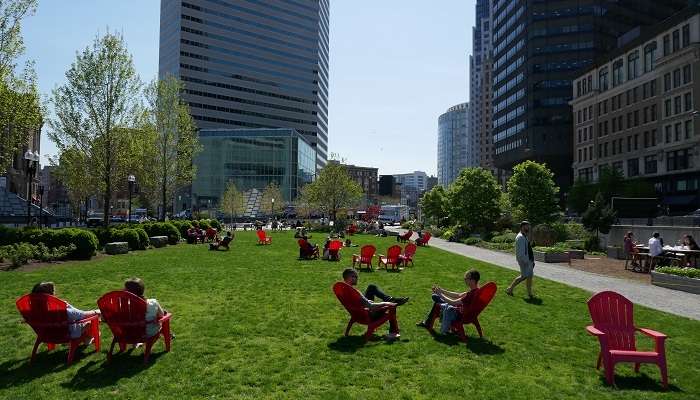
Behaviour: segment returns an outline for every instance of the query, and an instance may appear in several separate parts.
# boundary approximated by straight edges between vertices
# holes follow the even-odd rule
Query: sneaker
[[[426,323],[425,321],[420,321],[416,323],[417,328],[418,327],[422,327],[423,328],[430,329],[430,328]]]
[[[391,332],[386,335],[387,340],[395,340],[400,338],[400,334],[398,333],[391,333]]]
[[[408,297],[399,297],[395,298],[392,298],[392,302],[396,303],[398,307],[408,302],[410,298]]]

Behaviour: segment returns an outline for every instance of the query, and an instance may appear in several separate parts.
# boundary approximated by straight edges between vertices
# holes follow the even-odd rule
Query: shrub
[[[590,234],[589,233],[582,224],[573,222],[568,222],[570,223],[564,224],[566,231],[568,240],[586,240]]]
[[[200,229],[205,230],[212,226],[211,225],[208,219],[201,219],[198,221]]]
[[[514,252],[514,244],[512,243],[497,243],[487,242],[482,240],[476,244],[479,248],[480,247],[492,250],[501,251]]]
[[[32,259],[34,252],[33,246],[27,243],[17,243],[6,247],[8,247],[5,252],[7,257],[10,261],[13,268],[16,268],[20,266],[28,263],[30,259]]]
[[[588,234],[588,236],[586,237],[584,246],[587,251],[601,251],[600,243],[599,239],[596,235],[592,234]]]
[[[655,269],[655,272],[675,275],[682,276],[690,278],[700,279],[700,269],[692,268],[667,267],[660,267]]]
[[[431,227],[427,229],[433,237],[444,237],[445,233],[450,229],[444,230],[435,226],[431,226]]]
[[[515,243],[516,233],[512,232],[504,232],[500,234],[492,237],[490,241],[496,243]]]
[[[556,245],[552,246],[537,246],[532,249],[535,251],[542,252],[546,254],[550,254],[563,253],[567,251],[568,249],[564,246],[561,245],[561,243],[557,243]]]
[[[171,220],[170,223],[172,224],[179,230],[181,237],[187,237],[187,231],[192,228],[194,227],[191,221],[187,220]]]
[[[534,227],[532,231],[532,240],[536,245],[541,246],[550,246],[558,241],[557,232],[553,229],[551,225],[547,224],[541,224]]]
[[[450,229],[446,229],[442,234],[440,237],[446,240],[451,241],[454,236],[454,232]]]
[[[481,241],[481,239],[476,237],[469,237],[464,240],[464,243],[468,245],[476,245],[480,243]]]
[[[180,232],[171,222],[152,222],[150,223],[142,224],[144,229],[149,237],[154,236],[168,236],[169,244],[174,245],[178,243],[181,237]],[[203,225],[200,222],[200,226],[203,229],[207,229],[201,226]]]

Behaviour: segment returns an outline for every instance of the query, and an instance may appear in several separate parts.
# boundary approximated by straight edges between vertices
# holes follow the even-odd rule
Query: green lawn
[[[205,245],[181,245],[74,264],[68,263],[29,272],[0,272],[0,387],[1,399],[75,399],[88,398],[141,399],[164,398],[286,398],[373,399],[383,398],[526,399],[592,398],[599,399],[700,399],[700,323],[636,306],[636,324],[669,334],[667,351],[671,388],[662,392],[657,367],[645,365],[637,376],[628,365],[617,366],[617,388],[608,387],[594,365],[599,344],[583,330],[590,321],[585,303],[590,294],[556,283],[537,279],[535,289],[542,303],[527,303],[522,296],[525,287],[516,289],[516,297],[505,296],[503,290],[514,272],[431,248],[419,248],[414,266],[398,274],[381,271],[360,274],[360,289],[374,282],[391,294],[411,297],[411,301],[398,309],[402,340],[390,344],[381,340],[362,345],[363,327],[355,325],[349,338],[341,336],[349,317],[331,292],[331,286],[350,263],[349,249],[344,249],[342,262],[297,261],[298,249],[291,233],[272,233],[273,245],[257,247],[254,232],[238,233],[230,252],[210,252]],[[151,363],[144,366],[140,348],[106,365],[106,349],[112,337],[106,325],[101,325],[104,347],[100,355],[84,352],[71,367],[65,367],[66,348],[47,353],[44,346],[34,365],[27,364],[35,334],[21,320],[13,301],[42,279],[56,282],[59,296],[84,309],[95,308],[97,299],[108,291],[121,288],[124,278],[137,275],[145,280],[147,297],[156,297],[174,316],[171,324],[176,335],[171,353],[163,353],[162,341],[155,345]],[[450,337],[435,338],[414,325],[430,308],[430,286],[435,283],[448,288],[461,289],[463,271],[473,267],[480,269],[483,282],[496,281],[500,291],[481,317],[486,339],[479,339],[472,325],[466,328],[471,340],[467,346]],[[356,244],[375,243],[382,250],[394,242],[392,238],[354,237]],[[644,340],[640,346],[652,346]]]

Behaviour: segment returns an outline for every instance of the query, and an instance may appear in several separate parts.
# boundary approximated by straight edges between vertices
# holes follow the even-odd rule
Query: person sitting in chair
[[[211,243],[209,246],[209,250],[218,250],[221,248],[225,248],[226,250],[230,250],[229,245],[233,239],[233,235],[231,231],[228,231],[225,237],[221,240],[216,240],[215,243]]]
[[[368,285],[364,294],[356,288],[358,281],[358,274],[356,270],[352,268],[348,268],[343,271],[342,276],[344,282],[354,288],[360,294],[361,300],[364,306],[369,309],[370,317],[373,321],[382,318],[389,312],[385,306],[400,306],[409,301],[410,297],[394,297],[384,293],[379,287],[373,284]],[[395,315],[389,320],[390,326],[390,332],[387,337],[390,339],[396,339],[400,337],[398,324]],[[374,302],[375,297],[383,301],[380,302]]]
[[[147,322],[146,327],[146,337],[149,338],[159,333],[160,327],[159,319],[167,313],[161,306],[157,300],[153,298],[147,299],[144,297],[145,287],[144,282],[139,278],[130,278],[125,281],[124,286],[124,290],[142,298],[146,301],[147,307],[146,305],[145,321]]]
[[[461,320],[464,309],[467,309],[476,297],[479,288],[478,283],[481,274],[475,269],[471,269],[464,274],[464,281],[467,286],[468,290],[463,292],[454,292],[448,291],[436,285],[432,287],[432,298],[434,303],[432,308],[424,320],[417,323],[416,325],[432,331],[434,322],[437,318],[441,316],[441,333],[444,334],[448,332],[453,322]]]
[[[88,325],[88,323],[84,323],[76,324],[75,322],[94,315],[99,315],[100,313],[99,309],[95,310],[84,311],[76,308],[66,302],[67,306],[66,308],[67,318],[69,325],[69,331],[71,339],[76,339],[81,337],[85,329]],[[53,282],[42,282],[36,284],[32,289],[32,294],[37,294],[41,293],[55,296],[55,286]]]
[[[300,258],[319,258],[319,250],[318,245],[310,243],[306,237],[302,237],[300,240]]]

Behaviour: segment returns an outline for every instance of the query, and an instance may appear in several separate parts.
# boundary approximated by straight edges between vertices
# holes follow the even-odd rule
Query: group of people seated
[[[146,337],[149,338],[157,334],[161,330],[158,321],[166,312],[155,298],[144,298],[145,284],[140,278],[129,278],[124,283],[124,290],[136,295],[145,300],[147,305],[144,320],[147,322],[146,327]],[[98,309],[84,311],[74,307],[70,303],[66,302],[67,306],[66,311],[69,324],[69,332],[71,339],[76,339],[81,337],[88,324],[86,323],[74,323],[94,315],[100,315],[100,310]],[[35,285],[30,293],[35,294],[46,294],[56,296],[56,285],[52,282],[40,282]]]
[[[440,332],[445,335],[455,321],[461,321],[463,313],[475,301],[479,286],[480,274],[476,269],[471,269],[464,274],[465,290],[461,291],[450,291],[435,285],[431,288],[433,304],[425,319],[417,322],[416,326],[427,328],[432,334],[435,321],[439,318],[441,322]],[[394,297],[384,292],[376,284],[369,284],[364,293],[356,289],[359,278],[357,271],[351,267],[343,271],[342,276],[343,281],[357,290],[361,297],[362,304],[369,310],[370,320],[378,320],[388,316],[390,325],[387,339],[395,339],[400,337],[398,320],[395,312],[386,306],[395,307],[403,305],[409,301],[410,297]],[[374,301],[376,298],[382,301]]]
[[[623,240],[625,253],[630,260],[633,267],[640,268],[641,258],[638,246],[639,243],[634,239],[634,235],[632,231],[628,231],[625,235]],[[652,236],[648,241],[648,255],[651,257],[658,257],[662,258],[675,256],[672,251],[665,250],[663,238],[661,237],[659,232],[653,232]],[[681,249],[686,250],[700,250],[700,248],[691,234],[686,234],[682,236]],[[691,261],[689,257],[684,257],[684,266],[690,266]]]
[[[209,244],[209,250],[229,250],[230,243],[231,243],[234,237],[232,231],[227,231],[226,235],[223,239],[217,235],[213,242]]]

